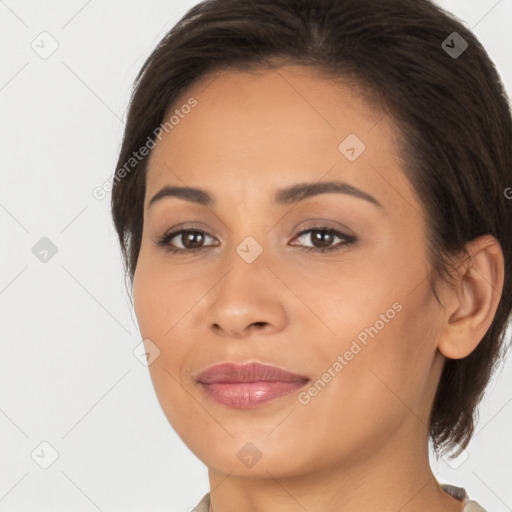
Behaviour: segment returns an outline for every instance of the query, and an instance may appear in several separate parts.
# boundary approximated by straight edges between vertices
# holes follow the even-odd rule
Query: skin
[[[195,84],[174,104],[177,109],[193,96],[199,103],[153,149],[148,168],[142,244],[133,284],[134,305],[142,337],[159,347],[160,354],[148,368],[164,414],[183,441],[208,468],[212,507],[215,512],[310,511],[461,511],[462,504],[442,490],[428,463],[428,417],[445,357],[460,358],[472,353],[493,320],[503,284],[503,255],[495,238],[485,235],[468,246],[473,258],[462,260],[457,284],[438,288],[444,308],[435,300],[426,278],[429,270],[425,249],[425,220],[421,204],[402,171],[396,129],[391,118],[371,109],[351,88],[300,66],[287,66],[258,74],[229,70]],[[314,384],[349,348],[360,333],[377,322],[397,302],[403,307],[344,367],[308,404],[299,403],[298,391],[251,410],[238,410],[214,402],[205,395],[194,377],[210,366],[224,361],[268,363],[309,377]],[[333,181],[342,180],[374,196],[383,207],[346,194],[330,193],[313,196],[290,206],[271,203],[277,189],[300,182]],[[157,244],[159,237],[182,224],[207,232],[200,252],[175,255]],[[168,196],[149,206],[150,199],[165,185],[200,187],[215,198],[215,204],[206,206]],[[299,231],[326,226],[358,238],[351,246],[343,245],[343,239],[333,238],[330,245],[341,249],[330,253],[306,252],[303,247],[322,247],[310,233],[297,237]],[[355,161],[349,161],[337,147],[350,134],[355,134],[367,147]],[[264,251],[250,264],[235,249],[250,235]],[[249,468],[236,455],[250,441],[261,452],[261,459]],[[178,248],[187,247],[187,238],[179,235],[169,243]]]

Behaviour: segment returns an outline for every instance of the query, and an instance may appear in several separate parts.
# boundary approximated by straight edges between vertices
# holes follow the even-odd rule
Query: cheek
[[[381,297],[380,306],[371,309],[371,314],[365,313],[360,316],[361,324],[351,323],[353,328],[337,349],[347,362],[342,371],[337,385],[340,399],[347,405],[343,415],[357,417],[363,417],[368,411],[372,411],[370,422],[377,424],[388,421],[390,417],[403,418],[413,413],[427,423],[425,405],[428,393],[432,366],[436,353],[437,330],[435,317],[436,311],[425,282],[413,292],[408,294],[407,288]]]
[[[188,281],[180,280],[180,268],[162,268],[162,258],[153,255],[141,248],[133,286],[133,301],[140,332],[143,339],[149,339],[160,349],[160,355],[149,367],[157,393],[162,386],[166,386],[167,392],[172,394],[173,386],[173,377],[182,382],[181,373],[184,362],[189,356],[194,354],[200,347],[192,341],[197,337],[188,328],[189,316],[200,299],[205,293],[204,282]]]
[[[184,388],[186,384],[181,378],[181,369],[189,349],[184,341],[180,341],[174,334],[180,329],[180,321],[186,314],[186,305],[189,301],[187,290],[181,290],[177,291],[176,286],[170,286],[169,279],[162,271],[157,262],[148,257],[141,248],[133,285],[133,301],[140,332],[142,338],[151,340],[160,350],[158,357],[149,365],[148,369],[157,398],[168,420],[178,433],[182,433],[181,423],[186,422],[184,412],[187,408],[188,395]]]
[[[367,270],[362,268],[333,282],[331,287],[335,292],[318,299],[315,306],[319,311],[323,300],[326,315],[322,317],[333,329],[335,336],[328,336],[315,347],[316,375],[321,381],[329,380],[329,375],[321,376],[330,370],[337,375],[320,393],[325,399],[318,399],[317,406],[333,407],[343,402],[343,408],[335,412],[338,421],[346,424],[347,418],[362,418],[368,416],[368,421],[382,422],[392,413],[403,418],[403,414],[410,414],[409,408],[416,411],[423,408],[437,346],[438,324],[437,320],[439,312],[429,287],[423,261],[419,256],[416,260],[405,262],[398,249],[393,257],[367,262]],[[368,411],[373,411],[371,420]]]
[[[184,283],[180,283],[178,278],[173,278],[173,274],[179,275],[179,269],[173,270],[172,275],[168,269],[162,267],[162,259],[151,253],[142,245],[134,277],[133,290],[133,298],[135,311],[142,337],[154,339],[158,342],[163,343],[171,337],[176,325],[186,312],[193,304],[194,298],[192,289]]]
[[[424,333],[411,316],[413,309],[410,304],[405,304],[403,309],[392,320],[376,333],[371,328],[375,322],[368,325],[368,332],[358,328],[349,332],[335,343],[315,351],[317,373],[316,380],[311,383],[313,389],[307,404],[301,406],[304,419],[301,429],[303,435],[312,439],[322,431],[324,439],[329,439],[332,452],[361,456],[383,447],[404,424],[412,424],[416,429],[428,424],[425,406],[425,393],[433,351],[423,337]]]

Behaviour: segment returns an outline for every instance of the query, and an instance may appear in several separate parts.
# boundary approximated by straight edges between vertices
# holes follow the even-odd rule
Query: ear
[[[465,257],[458,267],[458,275],[454,285],[444,287],[448,291],[443,294],[445,309],[445,314],[438,343],[438,349],[446,358],[457,359],[464,358],[474,350],[483,338],[492,322],[502,294],[504,279],[504,259],[502,249],[497,239],[490,235],[484,235],[473,240],[466,245],[470,257]]]

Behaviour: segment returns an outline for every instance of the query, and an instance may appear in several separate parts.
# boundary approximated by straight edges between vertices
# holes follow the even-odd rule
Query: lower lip
[[[288,382],[280,381],[260,381],[258,382],[230,383],[212,383],[208,384],[200,383],[202,388],[207,395],[217,402],[232,408],[245,409],[253,408],[294,392],[304,386],[307,382],[303,381]]]

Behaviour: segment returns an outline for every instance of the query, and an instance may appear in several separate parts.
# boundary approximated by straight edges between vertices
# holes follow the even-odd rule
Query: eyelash
[[[324,253],[337,251],[350,246],[356,242],[357,238],[328,227],[313,227],[302,231],[293,238],[299,238],[305,234],[310,232],[317,231],[331,234],[343,239],[345,241],[341,245],[325,248],[309,247],[297,246],[307,252]],[[169,243],[175,236],[187,233],[198,233],[204,236],[210,236],[204,231],[197,229],[188,229],[182,228],[166,234],[159,238],[156,245],[163,247],[168,251],[172,253],[194,253],[204,249],[207,247],[199,247],[187,249],[175,248],[171,247]]]

